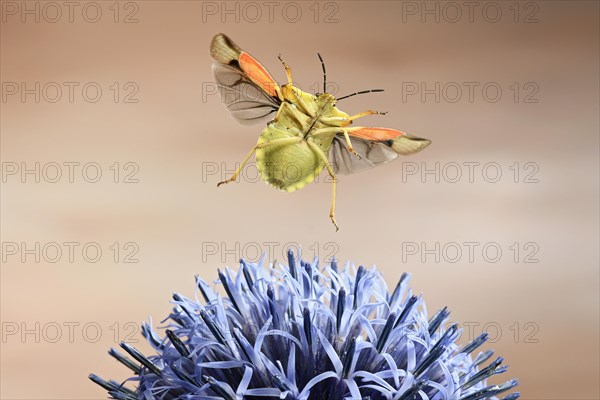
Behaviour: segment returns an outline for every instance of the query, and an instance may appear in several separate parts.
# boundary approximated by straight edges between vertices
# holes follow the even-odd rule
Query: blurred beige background
[[[146,350],[137,326],[151,315],[156,325],[168,314],[173,290],[192,297],[195,273],[212,280],[218,266],[236,267],[240,255],[255,259],[260,251],[280,260],[288,245],[301,243],[305,258],[335,256],[382,269],[391,286],[405,270],[413,273],[412,288],[424,294],[430,312],[447,304],[454,318],[475,335],[486,329],[495,343],[490,344],[511,366],[504,378],[519,377],[523,399],[599,399],[598,153],[599,3],[559,1],[476,3],[471,14],[463,2],[275,2],[272,12],[262,3],[180,1],[76,2],[72,9],[60,2],[2,2],[1,36],[2,136],[1,399],[101,399],[106,394],[86,379],[89,372],[120,381],[129,375],[105,351],[125,339]],[[208,49],[211,37],[219,31],[228,34],[263,63],[281,83],[286,78],[276,57],[280,52],[292,68],[297,83],[306,90],[321,91],[322,75],[316,52],[323,54],[336,95],[382,86],[386,92],[344,100],[339,107],[351,114],[373,108],[390,114],[365,118],[361,123],[400,129],[433,140],[432,146],[420,154],[359,174],[339,178],[337,216],[341,229],[336,234],[328,219],[330,185],[322,179],[294,194],[281,193],[253,179],[255,170],[248,168],[241,183],[215,188],[226,168],[229,174],[255,143],[263,126],[240,127],[214,94]]]

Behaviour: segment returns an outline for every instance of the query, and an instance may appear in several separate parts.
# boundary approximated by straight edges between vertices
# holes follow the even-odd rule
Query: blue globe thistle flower
[[[143,334],[156,351],[156,355],[146,356],[128,344],[121,342],[121,347],[131,358],[113,349],[108,353],[134,372],[134,376],[121,384],[115,381],[106,381],[91,373],[90,379],[104,388],[113,399],[259,400],[264,399],[306,400],[462,400],[497,399],[496,395],[508,392],[518,384],[516,380],[488,386],[487,377],[507,371],[501,356],[489,362],[494,351],[474,352],[488,339],[485,333],[461,348],[455,343],[461,332],[456,324],[446,324],[450,312],[445,307],[429,318],[422,298],[413,294],[408,285],[409,275],[404,273],[391,294],[378,270],[347,266],[340,272],[335,261],[319,270],[318,259],[311,263],[296,259],[290,250],[287,266],[275,265],[263,269],[262,260],[257,264],[243,261],[237,273],[227,269],[218,273],[224,296],[214,292],[205,281],[197,277],[197,287],[204,301],[188,299],[178,294],[173,295],[175,305],[163,338],[150,325],[143,323]],[[520,393],[516,392],[504,396],[502,400],[516,400]],[[127,381],[137,381],[136,389],[125,387]]]

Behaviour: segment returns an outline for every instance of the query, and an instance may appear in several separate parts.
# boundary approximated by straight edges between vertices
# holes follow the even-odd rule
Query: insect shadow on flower
[[[253,263],[241,260],[237,273],[228,268],[218,272],[218,283],[223,287],[214,291],[205,280],[197,278],[198,299],[190,299],[178,294],[173,294],[174,308],[162,337],[147,323],[142,324],[142,333],[156,351],[155,355],[146,356],[126,342],[120,345],[127,355],[112,348],[108,353],[132,371],[133,376],[122,383],[107,381],[91,373],[90,379],[104,388],[113,399],[259,400],[264,399],[307,400],[468,400],[491,399],[514,388],[518,384],[515,379],[499,384],[487,384],[488,377],[506,372],[502,357],[492,359],[493,351],[478,351],[479,347],[487,340],[486,332],[462,347],[456,343],[461,331],[456,324],[447,324],[449,312],[445,307],[429,318],[422,297],[413,294],[408,285],[409,275],[404,273],[391,294],[377,269],[348,265],[340,271],[335,259],[320,269],[317,258],[311,263],[297,259],[289,250],[288,265]],[[505,395],[502,400],[515,400],[521,394],[515,392]]]

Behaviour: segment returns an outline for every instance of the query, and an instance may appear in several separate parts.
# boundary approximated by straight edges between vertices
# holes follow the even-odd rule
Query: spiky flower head
[[[203,300],[186,298],[178,294],[173,295],[175,306],[169,318],[165,335],[161,336],[147,324],[143,324],[143,334],[158,354],[146,356],[128,344],[121,342],[121,347],[132,359],[113,349],[109,353],[135,373],[130,381],[138,381],[135,390],[115,381],[106,381],[93,374],[89,378],[106,389],[113,399],[259,400],[264,399],[307,400],[466,400],[495,399],[497,394],[508,392],[518,384],[516,380],[488,386],[487,377],[507,371],[500,357],[492,360],[492,351],[476,351],[488,338],[483,334],[461,348],[456,343],[461,331],[456,324],[446,324],[449,313],[445,307],[429,318],[422,298],[413,294],[408,286],[409,274],[404,274],[391,294],[378,270],[348,265],[340,271],[335,260],[320,270],[317,259],[311,263],[296,259],[290,250],[287,265],[271,265],[267,268],[243,260],[237,273],[228,269],[218,274],[223,296],[214,291],[205,281],[197,277],[197,288]],[[505,395],[504,400],[516,400],[519,392]]]

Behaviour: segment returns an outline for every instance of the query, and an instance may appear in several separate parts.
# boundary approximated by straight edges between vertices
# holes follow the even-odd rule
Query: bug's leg
[[[350,124],[354,120],[364,116],[373,115],[386,115],[388,112],[382,112],[371,110],[363,112],[347,117],[341,117],[337,116],[331,117],[321,117],[321,121],[326,122],[324,123],[338,124],[342,126],[346,126]]]
[[[330,211],[330,218],[336,229],[336,231],[339,231],[339,227],[335,219],[335,214],[336,192],[337,178],[334,172],[333,168],[326,155],[321,149],[321,148],[314,143],[310,141],[308,141],[309,146],[312,148],[319,157],[324,162],[328,172],[332,179],[332,197]]]
[[[241,164],[230,178],[224,181],[218,182],[217,187],[221,186],[222,184],[226,184],[235,181],[243,168],[250,158],[254,153],[258,147],[258,145],[257,145],[252,148],[252,149]]]
[[[281,55],[277,55],[284,68],[287,76],[288,84],[286,85],[293,95],[295,102],[299,104],[301,108],[305,110],[310,116],[314,116],[314,114],[303,99],[299,96],[293,84],[291,69],[287,64],[281,57]],[[283,97],[286,98],[286,92],[285,87],[282,92]]]
[[[291,69],[287,64],[282,58],[281,55],[278,55],[278,57],[283,66],[285,70],[288,81],[288,83],[291,87],[293,85],[292,78]]]
[[[315,131],[311,134],[314,136],[322,134],[336,134],[341,131],[344,135],[348,149],[349,151],[360,159],[362,159],[362,157],[354,148],[351,142],[351,140],[347,130],[342,128],[336,127],[330,127],[326,128],[322,128]],[[355,128],[348,128],[351,129],[357,129]]]
[[[346,140],[346,143],[349,151],[360,159],[362,159],[362,156],[357,152],[356,151],[352,145],[348,131],[344,129],[342,129],[342,131]]]
[[[218,182],[217,187],[221,186],[222,184],[226,184],[235,181],[243,168],[257,149],[283,145],[294,144],[302,141],[302,137],[291,137],[289,138],[284,138],[260,143],[253,147],[252,149],[241,164],[236,170],[232,176],[232,177],[224,181]]]
[[[388,113],[386,112],[382,112],[371,110],[367,110],[367,111],[359,113],[349,117],[347,120],[348,121],[352,121],[361,117],[367,116],[370,115],[385,115]]]
[[[306,118],[305,114],[296,107],[291,106],[289,103],[284,102],[280,107],[274,119],[277,120],[281,114],[286,114],[292,116],[298,123],[301,126],[306,123]]]

